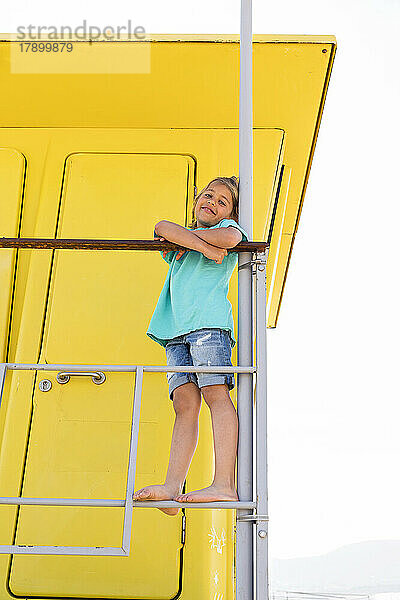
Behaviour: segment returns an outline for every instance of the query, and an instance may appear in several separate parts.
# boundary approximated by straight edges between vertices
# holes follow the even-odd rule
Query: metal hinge
[[[266,257],[259,257],[260,255],[258,254],[258,258],[254,258],[250,261],[244,263],[238,266],[238,270],[250,266],[252,269],[252,274],[255,274],[256,266],[256,265],[260,265],[259,270],[264,270],[264,269],[266,265]],[[255,267],[254,269],[253,271],[253,267]]]
[[[237,516],[237,521],[251,521],[255,523],[253,524],[257,524],[259,522],[267,522],[269,521],[269,517],[267,515],[263,515],[255,514],[256,513],[248,515]]]

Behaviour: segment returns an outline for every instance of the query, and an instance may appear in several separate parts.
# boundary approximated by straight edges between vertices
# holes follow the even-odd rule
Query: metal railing
[[[131,434],[125,499],[117,500],[95,499],[0,497],[0,504],[19,505],[106,507],[124,507],[124,520],[121,547],[38,546],[32,545],[0,545],[0,554],[32,554],[128,556],[130,550],[133,508],[179,508],[236,509],[237,532],[245,532],[245,539],[256,539],[256,555],[252,561],[252,572],[255,561],[254,578],[258,600],[266,600],[268,592],[268,528],[267,454],[266,359],[266,267],[268,247],[267,242],[242,242],[227,252],[250,252],[251,260],[239,261],[239,274],[244,269],[249,269],[250,284],[255,281],[255,307],[251,306],[251,313],[256,319],[256,366],[210,367],[131,365],[96,365],[4,363],[0,364],[0,403],[7,371],[20,370],[87,372],[93,376],[93,372],[136,372],[131,428]],[[245,447],[253,444],[253,433],[249,426],[253,412],[252,385],[247,407],[250,413],[243,424],[239,415],[239,389],[240,375],[256,377],[255,395],[256,425],[256,500],[251,499],[252,493],[246,494],[247,498],[234,502],[213,502],[133,501],[140,413],[142,382],[144,372],[168,372],[238,372],[238,411],[240,431],[239,436]],[[182,248],[169,242],[142,240],[87,240],[0,238],[0,247],[9,248],[101,250],[174,250]],[[241,580],[248,583],[248,574],[244,576],[236,563],[236,580],[237,600],[255,598],[253,583],[250,591],[241,585]],[[239,480],[245,474],[239,472],[239,464],[243,464],[240,442],[238,448],[238,491],[241,498]],[[247,477],[253,488],[252,467],[254,456],[246,466]],[[236,548],[238,554],[240,544],[237,538]]]
[[[77,238],[73,239],[59,238],[14,238],[0,237],[0,248],[41,249],[56,249],[103,250],[133,250],[156,251],[164,250],[168,251],[173,250],[187,250],[187,249],[169,241],[163,242],[156,240],[113,240],[85,239]],[[242,241],[232,248],[228,248],[226,251],[235,253],[265,251],[268,246],[267,242],[249,241]]]
[[[207,367],[172,366],[128,365],[95,365],[0,363],[0,407],[1,405],[5,379],[8,370],[60,371],[98,372],[113,372],[136,373],[131,424],[131,430],[126,489],[125,500],[70,498],[37,498],[15,497],[0,497],[0,505],[18,505],[99,507],[124,507],[124,520],[121,547],[95,547],[23,545],[19,544],[7,545],[0,545],[0,554],[27,554],[129,556],[131,538],[133,505],[143,508],[177,507],[182,508],[247,508],[252,509],[256,507],[256,502],[219,502],[187,503],[171,501],[133,501],[137,453],[143,376],[144,372],[181,372],[183,367],[185,372],[222,373],[251,373],[255,371],[255,367],[235,367],[219,366]]]

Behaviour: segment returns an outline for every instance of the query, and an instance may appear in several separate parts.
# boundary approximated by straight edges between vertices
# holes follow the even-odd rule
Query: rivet
[[[261,538],[266,538],[267,536],[267,532],[265,530],[261,530],[258,532],[258,536]]]
[[[52,384],[50,380],[46,379],[39,381],[39,388],[42,392],[46,392],[50,390],[52,386]]]

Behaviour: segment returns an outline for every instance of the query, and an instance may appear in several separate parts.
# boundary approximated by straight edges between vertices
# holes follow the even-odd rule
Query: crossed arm
[[[189,230],[175,223],[164,220],[157,223],[154,231],[158,236],[168,240],[186,248],[199,251],[209,258],[220,264],[227,253],[227,248],[231,248],[237,245],[242,239],[242,234],[235,227],[222,227],[218,229],[206,230],[208,229],[196,230]],[[177,258],[184,254],[178,254]]]

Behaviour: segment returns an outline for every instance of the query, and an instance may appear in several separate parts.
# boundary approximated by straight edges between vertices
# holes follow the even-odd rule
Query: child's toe
[[[139,499],[146,497],[150,494],[144,490],[140,490],[142,491],[138,491],[134,496],[134,498]]]

